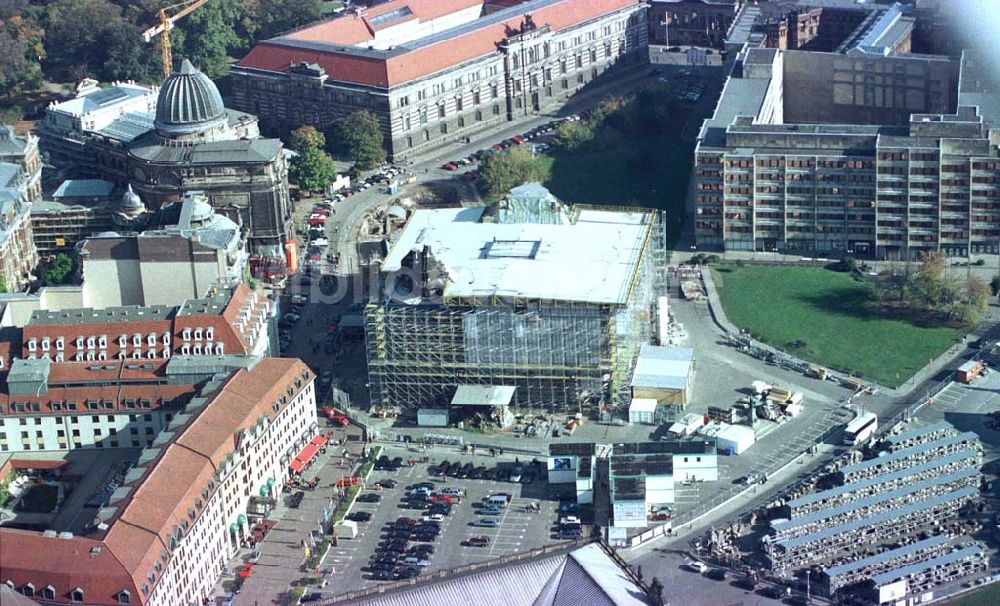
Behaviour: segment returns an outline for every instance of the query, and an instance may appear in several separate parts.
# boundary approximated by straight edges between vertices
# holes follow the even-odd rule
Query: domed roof
[[[121,202],[121,207],[126,210],[145,210],[144,204],[142,202],[140,197],[135,193],[130,184],[127,191],[123,194]]]
[[[185,59],[179,71],[172,73],[161,85],[158,97],[155,120],[155,128],[165,135],[180,135],[198,133],[223,123],[226,118],[225,108],[220,94],[215,84],[203,73],[193,66],[189,60]]]

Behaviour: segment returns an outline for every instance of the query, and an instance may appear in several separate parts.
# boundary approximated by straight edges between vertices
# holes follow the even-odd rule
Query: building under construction
[[[378,295],[366,308],[366,335],[372,404],[385,407],[446,408],[460,384],[514,387],[510,405],[594,412],[628,404],[630,373],[640,345],[650,340],[654,307],[653,266],[663,248],[662,224],[657,213],[644,210],[615,211],[581,208],[566,209],[549,196],[527,195],[509,197],[496,208],[456,208],[415,212],[383,261]]]

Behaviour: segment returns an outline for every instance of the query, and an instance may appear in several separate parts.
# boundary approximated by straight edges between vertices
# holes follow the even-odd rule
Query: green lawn
[[[956,327],[929,326],[915,319],[886,317],[871,301],[872,291],[868,284],[856,281],[846,274],[819,268],[756,266],[737,267],[728,265],[715,271],[714,276],[726,314],[732,323],[751,332],[754,337],[806,360],[845,372],[849,372],[891,387],[898,386],[955,342],[962,334]]]
[[[995,582],[983,588],[966,594],[964,596],[942,602],[947,606],[982,606],[988,604],[1000,604],[1000,582]]]
[[[551,157],[551,178],[546,185],[556,197],[565,202],[622,206],[638,206],[665,210],[668,214],[668,245],[672,246],[676,241],[684,214],[685,199],[693,155],[693,145],[664,137],[649,137],[641,139],[630,138],[626,146],[604,151],[567,154],[557,153]],[[646,163],[640,171],[640,157]]]

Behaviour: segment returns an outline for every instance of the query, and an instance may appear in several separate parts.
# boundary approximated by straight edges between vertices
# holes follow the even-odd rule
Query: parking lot
[[[422,509],[411,508],[406,501],[407,488],[421,482],[430,482],[436,491],[446,487],[461,488],[465,494],[439,524],[441,533],[431,542],[408,541],[407,547],[424,544],[433,546],[428,565],[419,567],[421,574],[488,560],[536,548],[559,541],[554,538],[558,522],[556,513],[559,503],[556,495],[541,478],[528,485],[477,479],[433,478],[428,475],[429,463],[421,463],[413,467],[405,466],[396,472],[374,471],[367,485],[372,487],[381,480],[388,478],[398,483],[394,488],[383,487],[376,492],[382,497],[379,503],[357,502],[351,512],[363,511],[372,513],[371,521],[358,523],[359,533],[356,538],[340,540],[330,551],[325,561],[326,568],[332,567],[331,586],[337,588],[338,593],[369,587],[382,582],[373,579],[369,564],[379,545],[389,540],[392,525],[399,517],[407,517],[420,522],[425,513]],[[497,516],[487,516],[481,513],[484,497],[507,492],[512,498],[511,503]],[[480,465],[497,464],[496,458],[453,458],[449,461]],[[499,522],[495,529],[476,525],[483,517],[496,517]],[[468,543],[471,537],[487,536],[488,546],[473,546]],[[538,503],[539,512],[528,511],[532,503]],[[514,462],[500,462],[505,466],[512,466]],[[398,454],[388,450],[389,457]],[[361,494],[377,491],[369,489]]]

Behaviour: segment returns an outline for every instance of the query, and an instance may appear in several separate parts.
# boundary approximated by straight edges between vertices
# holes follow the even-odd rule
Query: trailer
[[[970,360],[961,365],[957,370],[957,378],[960,382],[968,384],[978,377],[982,375],[984,370],[984,365],[978,361]]]

